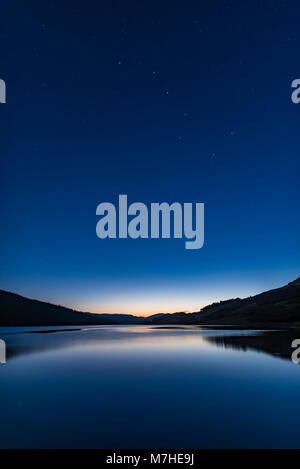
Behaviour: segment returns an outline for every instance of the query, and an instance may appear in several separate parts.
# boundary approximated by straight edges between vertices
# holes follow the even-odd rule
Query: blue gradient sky
[[[127,1],[73,2],[3,2],[0,36],[3,45],[0,76],[7,83],[7,104],[0,106],[2,136],[1,140],[0,187],[1,202],[0,287],[24,295],[95,312],[131,312],[139,314],[181,310],[193,311],[212,301],[251,294],[286,283],[299,276],[299,178],[300,174],[299,145],[300,105],[291,104],[291,84],[293,78],[299,78],[299,5],[295,2],[267,2],[209,1],[138,2]],[[197,251],[184,250],[184,240],[101,240],[96,237],[96,206],[102,201],[117,202],[119,194],[128,194],[129,202],[205,202],[205,246]]]

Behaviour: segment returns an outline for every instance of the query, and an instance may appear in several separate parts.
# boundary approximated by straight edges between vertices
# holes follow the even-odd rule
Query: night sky
[[[0,288],[28,296],[95,312],[122,312],[145,313],[195,310],[212,301],[251,294],[281,285],[299,276],[299,246],[300,106],[291,102],[291,81],[299,77],[300,7],[297,1],[124,1],[2,1],[0,21],[0,78],[7,82],[7,104],[1,104],[0,181],[1,213],[0,255],[1,263]],[[129,202],[205,202],[205,246],[198,250],[185,250],[183,239],[100,240],[96,236],[96,206],[103,201],[117,203],[119,194],[128,194]]]

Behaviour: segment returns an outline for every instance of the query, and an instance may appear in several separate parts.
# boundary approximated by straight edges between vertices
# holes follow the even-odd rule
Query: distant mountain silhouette
[[[36,300],[26,298],[16,294],[0,290],[0,326],[21,326],[44,325],[72,325],[95,324],[113,324],[112,318],[103,319],[94,314],[80,312],[61,306],[59,306]]]
[[[211,304],[194,313],[179,312],[171,314],[157,314],[147,317],[139,317],[128,314],[97,314],[81,312],[61,306],[26,298],[16,294],[0,290],[0,326],[62,325],[141,324],[188,324],[211,325],[226,325],[243,327],[261,325],[272,327],[272,325],[300,325],[300,278],[285,286],[243,299],[237,298]]]
[[[177,313],[154,319],[152,323],[186,324],[221,325],[244,325],[265,324],[269,325],[276,324],[296,324],[300,326],[300,277],[298,279],[283,287],[267,291],[257,295],[243,299],[238,298],[214,303],[205,307],[198,312],[188,314],[186,313]]]

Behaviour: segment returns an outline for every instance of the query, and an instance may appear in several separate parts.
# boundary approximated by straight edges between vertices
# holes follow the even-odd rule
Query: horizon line
[[[204,307],[217,303],[219,303],[237,299],[243,299],[250,298],[259,294],[282,288],[290,284],[295,282],[300,281],[300,277],[297,277],[296,279],[278,287],[276,287],[257,293],[254,295],[250,295],[242,298],[238,297],[233,297],[225,299],[222,299],[208,303],[197,309],[189,310],[184,310],[183,308],[173,309],[168,312],[166,310],[163,312],[159,311],[142,313],[130,312],[99,312],[84,310],[80,308],[76,308],[73,306],[68,306],[57,303],[54,303],[48,300],[43,300],[35,298],[31,298],[18,293],[12,291],[6,290],[0,288],[0,292],[16,295],[28,300],[41,302],[55,306],[68,309],[82,313],[90,314],[105,315],[129,315],[137,317],[147,317],[152,316],[158,314],[173,314],[180,313],[191,314],[196,312],[200,312]]]

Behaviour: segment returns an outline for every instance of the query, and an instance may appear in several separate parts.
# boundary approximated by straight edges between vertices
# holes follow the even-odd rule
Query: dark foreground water
[[[291,361],[291,343],[300,333],[284,332],[204,330],[200,328],[164,328],[136,326],[90,326],[75,330],[71,327],[0,328],[0,337],[7,343],[7,362],[0,365],[0,448],[250,448],[300,448],[299,428],[300,418],[300,366]]]

